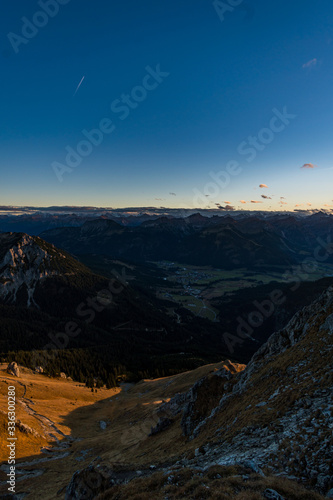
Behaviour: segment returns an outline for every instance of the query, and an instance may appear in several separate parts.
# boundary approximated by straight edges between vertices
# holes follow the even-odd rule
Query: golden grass
[[[23,396],[24,389],[21,383],[27,387],[25,397],[35,403],[31,406],[36,412],[50,418],[62,432],[74,439],[81,439],[70,444],[68,457],[34,466],[45,470],[44,475],[18,483],[20,491],[28,491],[32,492],[26,498],[36,500],[48,500],[60,498],[56,493],[68,485],[74,472],[87,466],[97,456],[108,463],[118,462],[135,464],[139,467],[151,460],[157,463],[168,460],[170,456],[177,456],[182,452],[192,448],[182,436],[180,426],[175,424],[166,435],[160,434],[153,439],[148,437],[152,425],[156,425],[157,418],[156,411],[159,405],[155,402],[169,399],[179,392],[187,391],[200,378],[222,367],[222,363],[197,368],[199,369],[163,379],[143,381],[133,386],[127,391],[119,389],[99,389],[97,393],[77,383],[61,379],[52,379],[43,375],[35,374],[26,369],[21,369],[21,377],[18,379],[6,373],[4,365],[0,365],[0,381],[1,387],[0,410],[6,412],[8,384],[15,385],[19,399]],[[37,440],[30,434],[17,433],[17,456],[23,467],[24,461],[46,457],[40,451],[41,446],[56,444],[43,439]],[[19,402],[17,408],[17,418],[42,435],[44,431],[40,421],[27,413]],[[110,425],[103,432],[99,426],[99,420],[109,421]],[[1,460],[7,461],[7,452],[1,441]],[[0,429],[6,424],[6,415],[0,412]],[[0,480],[5,480],[4,474],[0,472]]]

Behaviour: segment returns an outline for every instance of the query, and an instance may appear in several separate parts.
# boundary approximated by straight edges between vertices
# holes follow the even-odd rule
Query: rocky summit
[[[31,306],[39,307],[35,296],[38,288],[48,279],[59,276],[69,276],[80,271],[73,258],[64,252],[56,250],[54,246],[45,242],[37,237],[33,237],[23,233],[4,233],[0,235],[0,299],[9,304],[18,304],[30,307]]]

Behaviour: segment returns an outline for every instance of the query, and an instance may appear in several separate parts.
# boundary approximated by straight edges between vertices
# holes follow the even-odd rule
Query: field
[[[80,256],[80,260],[94,271],[107,277],[113,277],[114,270],[120,274],[126,274],[126,278],[133,288],[137,287],[155,296],[161,305],[165,303],[170,315],[174,316],[180,321],[180,316],[176,309],[183,307],[195,315],[208,319],[214,322],[218,322],[218,309],[212,305],[213,301],[233,292],[244,289],[248,289],[274,282],[286,283],[295,277],[301,281],[315,281],[328,276],[333,276],[333,265],[316,263],[316,268],[309,271],[304,263],[286,270],[285,266],[261,266],[254,270],[243,268],[228,270],[219,269],[208,266],[196,266],[167,261],[149,262],[145,264],[136,264],[114,260],[107,256],[93,255]]]
[[[243,268],[229,271],[227,270],[216,269],[209,266],[202,267],[187,265],[171,262],[164,261],[154,263],[166,276],[163,277],[163,283],[157,286],[157,294],[158,298],[175,302],[179,306],[184,307],[196,315],[207,318],[213,321],[217,321],[217,317],[218,311],[211,305],[211,300],[222,297],[226,294],[242,289],[251,288],[261,285],[267,284],[274,281],[283,283],[287,282],[285,274],[293,270],[286,270],[285,267],[271,266],[268,268],[262,267],[257,271],[253,271]],[[315,272],[310,274],[303,271],[302,266],[297,272],[297,276],[302,280],[309,280],[313,281],[333,274],[333,266],[319,264]]]

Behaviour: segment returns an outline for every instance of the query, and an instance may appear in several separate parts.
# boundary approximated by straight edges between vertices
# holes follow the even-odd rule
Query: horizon
[[[311,208],[305,209],[295,209],[291,210],[283,209],[274,210],[254,209],[248,209],[242,208],[238,209],[222,208],[205,208],[195,207],[193,208],[179,207],[135,206],[119,207],[83,206],[75,205],[71,206],[67,205],[59,206],[55,205],[49,206],[3,206],[0,206],[0,216],[5,215],[10,216],[33,215],[38,213],[67,215],[76,214],[96,215],[98,217],[116,214],[138,216],[145,214],[151,216],[155,215],[185,218],[195,214],[199,214],[205,216],[228,216],[237,215],[242,213],[251,214],[269,215],[278,214],[288,214],[296,216],[309,216],[317,214],[333,215],[333,209],[315,209]]]

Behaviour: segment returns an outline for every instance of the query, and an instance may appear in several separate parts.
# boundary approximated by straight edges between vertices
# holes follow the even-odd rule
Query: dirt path
[[[48,437],[50,437],[58,443],[59,443],[58,437],[52,433],[48,432],[51,429],[63,438],[69,438],[70,436],[65,434],[56,426],[54,422],[44,415],[37,413],[34,409],[29,406],[28,401],[31,405],[31,400],[25,398],[21,398],[23,399],[18,400],[23,407],[25,411],[39,421],[41,424]]]
[[[23,461],[16,467],[17,481],[21,481],[42,475],[46,470],[42,468],[34,468],[36,465],[62,459],[68,456],[71,453],[68,451],[64,452],[64,450],[70,447],[75,440],[69,435],[64,434],[51,419],[33,409],[34,401],[25,397],[27,390],[27,385],[17,379],[13,380],[2,376],[0,379],[5,381],[9,384],[13,385],[18,384],[24,388],[23,396],[17,398],[17,403],[19,403],[27,414],[31,416],[41,424],[44,434],[48,442],[54,442],[55,446],[52,446],[39,450],[45,455],[40,458],[30,461]],[[0,470],[6,474],[9,472],[9,465],[5,464],[1,464]],[[26,467],[33,467],[33,470],[26,470]],[[6,485],[6,482],[0,482],[0,486]]]

